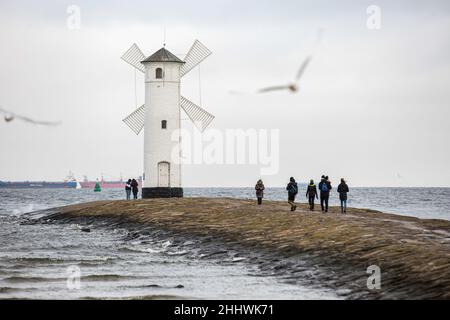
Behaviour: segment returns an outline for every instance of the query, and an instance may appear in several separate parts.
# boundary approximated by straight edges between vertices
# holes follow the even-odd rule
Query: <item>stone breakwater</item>
[[[180,198],[127,201],[103,201],[74,205],[48,210],[34,215],[37,221],[92,224],[96,221],[111,221],[115,225],[147,227],[164,231],[183,238],[208,239],[224,250],[237,250],[254,257],[250,262],[259,265],[263,274],[281,275],[295,283],[296,279],[310,280],[310,284],[334,288],[339,295],[349,299],[450,299],[450,222],[442,220],[426,220],[362,209],[349,209],[346,215],[340,214],[339,208],[331,208],[328,214],[309,211],[306,205],[299,205],[297,211],[291,213],[286,202],[264,201],[263,206],[257,206],[254,201],[223,198]],[[367,267],[377,265],[381,271],[381,289],[369,290],[367,286]]]

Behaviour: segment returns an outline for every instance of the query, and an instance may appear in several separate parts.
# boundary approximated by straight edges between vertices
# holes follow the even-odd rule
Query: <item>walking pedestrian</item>
[[[322,176],[322,177],[321,181],[319,185],[320,195],[321,208],[323,213],[327,213],[328,211],[328,207],[330,191],[331,191],[332,187],[330,182],[328,176]]]
[[[295,204],[295,198],[298,192],[298,187],[296,182],[294,178],[292,176],[286,188],[286,189],[288,192],[288,203],[289,203],[291,207],[291,211],[295,211],[297,207]]]
[[[313,181],[311,178],[310,183],[307,188],[306,195],[307,199],[308,197],[308,202],[310,206],[310,211],[314,211],[314,205],[315,199],[319,199],[318,198],[317,186],[315,185],[314,180]]]
[[[349,188],[345,180],[342,178],[337,190],[337,191],[339,194],[340,201],[341,205],[341,213],[345,214],[346,213],[347,205],[347,197],[348,199],[347,193],[349,192]]]

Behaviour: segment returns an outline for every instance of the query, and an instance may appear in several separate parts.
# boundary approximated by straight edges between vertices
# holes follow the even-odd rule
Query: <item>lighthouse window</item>
[[[161,128],[163,129],[167,129],[167,120],[162,120],[161,123]]]
[[[163,72],[162,68],[157,68],[156,71],[156,79],[162,79],[163,77]]]

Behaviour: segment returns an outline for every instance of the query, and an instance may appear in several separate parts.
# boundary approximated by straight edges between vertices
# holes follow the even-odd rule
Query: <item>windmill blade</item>
[[[146,57],[143,53],[139,48],[135,42],[122,56],[121,59],[123,60],[134,67],[140,71],[144,73],[145,72],[145,68],[141,61],[143,61]]]
[[[125,118],[122,121],[138,136],[140,132],[144,126],[145,116],[145,105],[143,105],[137,109]]]
[[[189,100],[181,96],[181,106],[191,120],[198,129],[202,132],[208,127],[215,117],[200,107]]]
[[[308,56],[303,63],[297,73],[296,77],[296,81],[298,81],[300,79],[309,63],[311,60],[312,56]]]
[[[212,54],[212,52],[198,40],[195,40],[195,41],[191,48],[187,54],[184,60],[185,62],[182,66],[180,70],[180,73],[181,77],[182,77],[195,67],[210,55]]]

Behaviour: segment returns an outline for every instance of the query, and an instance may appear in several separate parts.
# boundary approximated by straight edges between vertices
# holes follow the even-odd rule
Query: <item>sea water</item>
[[[164,234],[130,237],[129,230],[97,226],[90,233],[82,232],[80,226],[75,224],[23,224],[23,215],[33,211],[88,201],[125,198],[125,191],[120,189],[105,189],[97,194],[91,190],[59,189],[50,190],[38,189],[27,189],[17,190],[0,189],[0,299],[17,298],[61,299],[127,299],[134,298],[167,299],[176,298],[201,299],[335,299],[340,297],[334,291],[323,286],[286,282],[282,277],[261,273],[258,267],[246,261],[246,257],[226,253],[205,259],[194,244]],[[450,189],[442,188],[423,189],[367,188],[351,189],[349,206],[368,208],[426,218],[450,219]],[[228,197],[254,199],[254,190],[250,188],[187,188],[184,195],[194,197]],[[287,194],[283,188],[267,188],[265,198],[273,200],[285,200]],[[337,196],[333,193],[331,203],[337,205]],[[302,202],[306,200],[302,195],[302,185],[298,199]]]

